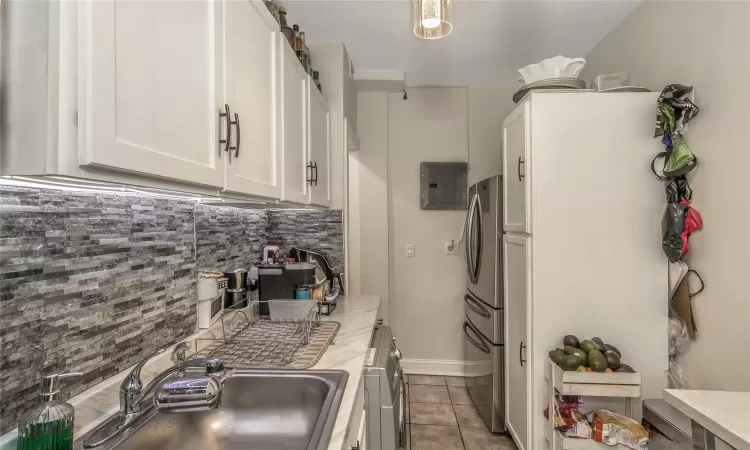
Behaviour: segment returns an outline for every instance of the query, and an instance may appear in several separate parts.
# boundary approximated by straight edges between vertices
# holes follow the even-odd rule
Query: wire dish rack
[[[226,308],[213,331],[214,335],[208,338],[199,338],[195,341],[196,355],[220,358],[227,366],[238,367],[288,368],[305,369],[315,365],[332,341],[340,326],[338,322],[320,322],[319,304],[315,301],[287,300],[251,301],[246,308]],[[267,303],[271,313],[271,317],[262,317],[258,312],[262,303]]]

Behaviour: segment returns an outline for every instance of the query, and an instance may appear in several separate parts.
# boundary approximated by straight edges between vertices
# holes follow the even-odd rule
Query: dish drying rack
[[[250,367],[273,368],[289,367],[302,369],[314,365],[332,341],[340,325],[336,322],[320,322],[319,303],[313,301],[289,300],[272,300],[268,301],[248,301],[248,307],[231,307],[224,310],[220,319],[209,333],[215,333],[210,337],[195,339],[196,355],[219,358],[230,367]],[[258,312],[262,303],[267,303],[272,313],[272,317],[261,317]],[[290,317],[273,317],[273,308],[282,308],[291,312]],[[307,348],[314,336],[315,348],[307,352]]]

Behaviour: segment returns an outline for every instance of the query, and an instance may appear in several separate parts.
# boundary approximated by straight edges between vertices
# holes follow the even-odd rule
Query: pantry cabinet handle
[[[523,343],[523,341],[521,341],[519,348],[519,358],[521,366],[523,367],[523,366],[526,361],[527,360],[523,359],[523,349],[527,348],[526,347]]]
[[[522,157],[518,157],[518,163],[517,167],[518,173],[518,177],[519,181],[523,181],[523,180],[525,177],[526,176],[522,173],[521,166],[523,164],[525,170],[525,161],[523,161]]]
[[[237,113],[234,113],[235,120],[234,123],[236,127],[237,138],[236,139],[236,147],[235,158],[238,158],[240,149],[240,141],[241,137],[240,132],[240,123],[239,118]]]
[[[313,163],[314,175],[314,185],[317,186],[318,182],[318,169],[317,162],[315,162]]]
[[[220,139],[218,143],[225,144],[224,151],[228,152],[230,147],[229,147],[231,139],[231,127],[230,110],[228,104],[225,104],[225,112],[221,112],[219,109],[219,114],[220,118],[226,117],[226,139]]]

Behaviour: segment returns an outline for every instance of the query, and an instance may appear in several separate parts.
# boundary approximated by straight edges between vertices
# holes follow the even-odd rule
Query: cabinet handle
[[[234,123],[236,127],[237,136],[236,143],[236,147],[235,158],[238,158],[240,149],[240,141],[241,137],[240,132],[240,123],[239,118],[237,113],[234,113],[235,119]]]
[[[309,161],[308,165],[306,167],[309,172],[309,176],[308,176],[306,181],[311,187],[313,184],[313,165],[312,161]]]
[[[313,181],[315,186],[317,186],[318,182],[318,169],[317,162],[315,162],[313,163],[314,175],[314,179]]]
[[[220,139],[218,143],[225,144],[224,152],[228,152],[231,139],[231,127],[230,110],[228,104],[225,104],[225,112],[219,111],[219,118],[226,117],[226,139]]]
[[[521,341],[519,348],[519,358],[521,366],[523,367],[523,366],[526,361],[523,357],[522,355],[523,353],[523,349],[527,348],[526,347],[523,343],[523,341]]]
[[[518,171],[518,177],[519,181],[523,181],[523,180],[525,177],[526,176],[522,173],[521,166],[523,163],[525,169],[525,163],[522,158],[523,157],[518,157],[518,163],[517,167]]]

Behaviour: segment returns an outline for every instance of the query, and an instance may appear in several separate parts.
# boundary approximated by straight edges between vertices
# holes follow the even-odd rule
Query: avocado
[[[578,348],[580,347],[580,342],[576,336],[572,335],[566,335],[563,339],[563,344],[564,346],[568,346]]]
[[[567,355],[566,357],[562,358],[558,364],[563,370],[568,371],[575,371],[581,364],[581,358],[577,355]]]
[[[568,355],[563,349],[557,348],[557,349],[550,351],[549,354],[550,359],[557,364],[559,364],[560,360]]]
[[[614,370],[618,368],[621,364],[619,355],[613,351],[607,350],[609,351],[604,352],[604,355],[607,361],[607,365],[610,369]]]
[[[620,364],[620,365],[616,370],[615,368],[615,372],[626,373],[635,373],[634,369],[630,366],[626,364]]]
[[[566,346],[564,350],[566,354],[571,355],[577,355],[581,358],[582,362],[581,365],[586,366],[588,362],[588,357],[587,353],[580,349],[574,347],[568,346]]]
[[[598,350],[603,353],[607,350],[606,346],[602,339],[598,337],[594,337],[590,340],[594,342],[598,345]]]
[[[585,340],[580,343],[580,349],[587,353],[587,354],[592,350],[598,350],[598,344],[590,340]]]
[[[607,368],[607,360],[603,354],[597,349],[592,349],[588,354],[588,359],[589,365],[593,370],[595,372],[604,372]]]
[[[622,355],[621,351],[614,346],[609,344],[605,344],[605,348],[606,346],[607,350],[612,351],[618,354],[619,357],[622,357]]]

